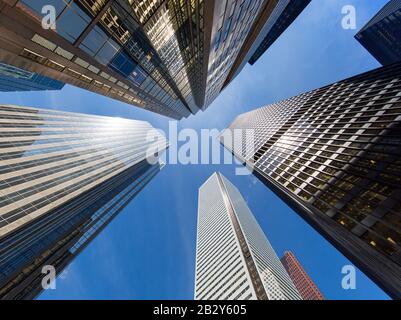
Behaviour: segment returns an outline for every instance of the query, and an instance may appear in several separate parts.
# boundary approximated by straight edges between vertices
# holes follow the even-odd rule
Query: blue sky
[[[235,166],[231,165],[168,165],[90,245],[69,267],[57,283],[57,289],[44,292],[40,299],[192,299],[194,282],[197,199],[198,187],[215,171],[220,171],[238,187],[279,256],[286,250],[293,251],[327,299],[388,299],[387,295],[358,270],[356,290],[345,290],[341,289],[342,267],[351,263],[335,249],[270,191],[252,176],[235,176]],[[205,112],[181,121],[178,128],[211,128],[224,129],[239,114],[256,108],[351,76],[378,67],[377,63],[352,36],[388,1],[382,0],[314,0],[309,6],[285,33],[253,67],[248,65],[232,83]],[[0,102],[5,103],[57,109],[68,111],[129,118],[148,121],[154,126],[167,131],[169,119],[68,85],[61,92],[1,93]],[[352,4],[357,10],[357,30],[345,30],[341,28],[342,6]]]

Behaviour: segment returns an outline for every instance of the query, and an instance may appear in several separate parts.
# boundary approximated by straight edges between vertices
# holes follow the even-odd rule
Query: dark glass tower
[[[0,299],[31,299],[42,291],[42,267],[46,265],[54,266],[58,275],[163,167],[160,163],[148,162],[148,155],[158,156],[168,146],[165,138],[159,135],[158,142],[146,142],[147,135],[153,128],[146,122],[63,112],[5,105],[0,105],[0,120],[2,124],[0,134]]]
[[[249,62],[252,66],[259,59],[280,36],[295,20],[309,4],[312,0],[280,0],[275,10],[269,19],[264,28],[263,33],[260,33],[262,37],[257,44],[257,49],[253,52]]]
[[[386,65],[401,61],[401,1],[397,0],[391,0],[356,34],[355,38],[383,65]]]
[[[28,91],[51,90],[61,90],[65,84],[61,82],[35,73],[34,73],[6,64],[0,62],[0,91],[6,92],[13,91]]]
[[[176,119],[181,119],[208,107],[237,73],[249,50],[278,3],[270,0],[166,0],[144,1],[121,0],[0,0],[0,61],[73,85]],[[46,5],[53,5],[56,10],[56,30],[42,28],[42,8]]]
[[[221,137],[222,143],[242,161],[254,169],[254,174],[279,196],[388,293],[395,298],[401,298],[401,93],[401,63],[368,72],[238,116],[229,129],[253,129],[255,141],[236,141],[241,147],[233,148],[228,129]]]
[[[244,45],[244,50],[238,55],[234,64],[229,73],[224,85],[227,86],[242,70],[248,62],[253,65],[287,29],[295,20],[307,6],[311,0],[278,0],[269,2],[271,13],[267,10],[264,11],[269,13],[264,23],[256,24],[255,29],[248,38]]]

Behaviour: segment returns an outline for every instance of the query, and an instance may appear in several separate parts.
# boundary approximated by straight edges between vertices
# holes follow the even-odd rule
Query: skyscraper
[[[356,34],[355,38],[383,65],[386,65],[401,61],[401,1],[397,0],[390,0],[360,31]]]
[[[283,265],[293,282],[302,297],[303,300],[325,300],[322,294],[315,284],[303,268],[300,263],[292,252],[287,251],[281,259]]]
[[[252,66],[269,48],[278,38],[294,21],[302,12],[309,4],[312,0],[280,0],[274,11],[266,24],[259,40],[256,44],[257,48],[252,54],[251,59],[250,57],[249,62]]]
[[[301,299],[299,294],[280,261],[237,188],[219,173],[215,173],[199,188],[196,261],[195,300],[284,300]]]
[[[277,0],[226,0],[222,1],[208,0],[166,0],[144,1],[122,0],[0,0],[0,61],[70,84],[179,120],[207,107],[233,78],[249,50],[277,4]],[[53,13],[49,4],[55,9],[55,24],[51,19]]]
[[[35,297],[42,289],[42,267],[52,265],[59,274],[124,207],[160,170],[162,166],[157,160],[160,154],[167,146],[165,138],[159,134],[146,122],[88,115],[7,105],[0,105],[0,119],[1,125],[0,146],[0,299],[29,299]],[[147,142],[147,137],[158,137],[152,142]]]
[[[278,0],[274,8],[261,29],[254,33],[255,37],[252,38],[253,44],[250,40],[250,47],[237,57],[236,61],[226,80],[225,86],[239,74],[248,62],[253,65],[287,29],[295,20],[312,0]]]
[[[59,90],[63,88],[64,84],[62,82],[34,73],[6,64],[0,62],[0,91],[25,91],[48,90]]]
[[[394,297],[401,298],[401,191],[400,187],[401,177],[401,111],[400,106],[401,62],[387,67],[380,68],[238,116],[229,129],[250,129],[254,131],[254,141],[244,139],[242,148],[233,146],[228,129],[221,137],[221,142],[243,162],[253,168],[253,173],[388,293]]]

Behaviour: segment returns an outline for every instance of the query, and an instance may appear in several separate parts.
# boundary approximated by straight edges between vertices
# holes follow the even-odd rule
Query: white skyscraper
[[[195,300],[273,300],[302,299],[280,261],[237,188],[219,173],[215,173],[199,188],[197,240],[196,257]]]

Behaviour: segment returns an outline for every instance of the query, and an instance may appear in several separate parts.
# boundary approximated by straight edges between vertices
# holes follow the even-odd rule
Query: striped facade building
[[[374,70],[255,110],[238,116],[227,130],[245,129],[254,131],[254,141],[244,141],[241,148],[233,147],[234,143],[222,135],[221,142],[242,162],[247,164],[258,178],[288,204],[391,296],[401,299],[401,89],[401,62]]]
[[[306,271],[304,269],[301,264],[292,252],[286,251],[281,259],[283,265],[303,299],[304,300],[324,300],[324,296],[317,287]]]
[[[0,105],[0,299],[32,299],[42,291],[42,267],[49,265],[54,266],[58,275],[130,201],[159,172],[163,165],[157,160],[161,152],[167,148],[167,141],[146,122],[88,115],[8,105]],[[146,142],[148,133],[158,138],[153,142]]]
[[[215,173],[199,188],[197,238],[196,249],[196,265],[195,300],[301,300],[300,295],[289,277],[280,261],[237,188],[220,173]]]

